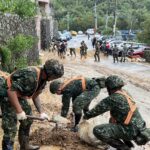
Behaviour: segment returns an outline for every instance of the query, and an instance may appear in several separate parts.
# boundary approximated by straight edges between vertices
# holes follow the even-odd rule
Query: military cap
[[[119,76],[115,75],[112,75],[110,76],[106,79],[105,84],[107,88],[112,89],[118,88],[124,86],[124,82],[123,81]]]
[[[57,80],[52,82],[51,81],[49,89],[52,94],[54,94],[58,91],[59,87],[60,89],[61,81]]]
[[[55,76],[57,78],[61,77],[61,75],[62,77],[64,73],[64,69],[63,64],[59,63],[59,61],[54,59],[49,59],[51,60],[47,60],[44,65],[44,69],[48,77]]]

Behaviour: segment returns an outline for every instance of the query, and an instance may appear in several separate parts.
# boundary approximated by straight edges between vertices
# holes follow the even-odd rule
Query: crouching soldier
[[[109,96],[99,102],[94,108],[87,112],[85,114],[83,118],[85,119],[89,119],[95,117],[108,111],[110,111],[111,118],[110,119],[110,123],[106,124],[99,125],[95,127],[94,126],[93,132],[96,137],[100,140],[110,145],[118,150],[129,150],[134,146],[131,141],[132,140],[139,145],[145,145],[150,139],[150,129],[146,128],[146,124],[138,110],[134,101],[133,100],[122,88],[124,86],[124,82],[123,81],[120,77],[116,76],[109,76],[106,80],[105,84],[109,94]]]
[[[4,131],[4,134],[2,144],[2,149],[5,150],[13,150],[13,146],[17,129],[17,120],[21,121],[20,122],[18,137],[19,138],[20,150],[35,150],[39,149],[39,146],[34,146],[29,144],[29,136],[30,128],[32,124],[32,120],[28,119],[26,115],[32,115],[32,112],[31,107],[28,103],[26,99],[28,98],[32,98],[34,104],[42,119],[49,119],[48,115],[44,113],[41,107],[39,95],[41,93],[45,86],[47,81],[50,81],[56,79],[60,77],[64,74],[64,69],[62,64],[61,64],[56,60],[51,59],[46,61],[43,67],[29,67],[22,69],[17,70],[7,77],[5,77],[6,82],[7,86],[5,94],[3,97],[1,106],[2,114],[2,127]]]
[[[72,98],[73,106],[73,111],[75,115],[75,124],[73,128],[72,127],[72,131],[76,132],[78,130],[78,126],[77,125],[79,124],[82,114],[82,109],[84,112],[88,111],[90,103],[99,93],[101,88],[104,88],[105,86],[105,79],[104,77],[100,78],[92,78],[92,79],[79,76],[80,77],[75,77],[70,79],[63,83],[57,80],[50,83],[50,92],[54,94],[62,95],[62,103],[61,116],[66,117],[67,117],[68,112],[71,98]]]

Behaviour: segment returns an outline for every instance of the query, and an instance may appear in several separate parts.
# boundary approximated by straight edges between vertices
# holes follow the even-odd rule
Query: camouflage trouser
[[[73,112],[76,114],[82,114],[82,110],[84,111],[88,111],[90,103],[95,97],[97,97],[100,91],[100,89],[98,85],[97,85],[92,88],[93,89],[87,90],[85,91],[78,96],[77,96],[73,102]]]
[[[133,140],[136,135],[137,137],[137,135],[139,131],[132,126],[128,126],[116,124],[108,123],[110,124],[105,124],[99,125],[95,127],[94,126],[93,132],[96,137],[102,141],[107,143],[107,140],[110,139],[116,139],[129,140]]]
[[[96,61],[100,61],[100,53],[99,52],[95,52],[94,56],[95,60]]]
[[[70,48],[70,53],[71,57],[74,53],[75,58],[76,56],[75,48]]]
[[[12,141],[14,141],[16,135],[17,129],[17,122],[16,113],[14,109],[11,105],[9,101],[8,102],[8,98],[4,98],[2,101],[1,105],[2,115],[2,127],[4,131],[4,134],[3,139],[8,139],[8,138]],[[30,106],[27,101],[28,100],[23,99],[19,99],[19,101],[21,105],[23,110],[24,110],[27,115],[31,115],[32,113],[31,107]],[[32,124],[32,120],[31,120],[25,119],[27,120],[20,121],[20,126],[19,128],[23,130],[24,130],[28,129],[28,132],[29,132],[29,129],[31,125]],[[30,134],[28,133],[25,134]]]

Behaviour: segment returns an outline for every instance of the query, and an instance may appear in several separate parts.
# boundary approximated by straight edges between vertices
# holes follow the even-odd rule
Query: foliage
[[[36,4],[34,3],[30,0],[1,0],[0,3],[0,11],[6,13],[4,12],[18,14],[19,16],[23,18],[24,17],[30,17],[35,16],[36,12]]]
[[[140,33],[139,31],[138,37],[139,41],[143,42],[144,43],[148,43],[146,44],[150,45],[150,18],[149,18],[146,20],[145,21],[143,24],[143,27],[141,31]]]
[[[36,42],[36,39],[31,36],[27,36],[20,34],[15,37],[10,39],[5,46],[2,47],[0,52],[2,56],[2,67],[5,71],[12,72],[15,67],[20,68],[24,67],[28,65],[27,60],[26,52],[30,50],[35,42]]]
[[[142,26],[142,24],[145,20],[147,15],[149,15],[150,9],[150,7],[149,0],[118,0],[117,2],[117,6],[116,8],[115,1],[116,0],[97,0],[97,8],[98,24],[98,28],[103,27],[105,27],[106,21],[106,15],[108,18],[108,26],[109,28],[113,28],[114,20],[114,14],[116,10],[117,18],[117,27],[119,30],[128,29],[141,30]],[[81,30],[85,31],[88,28],[94,27],[94,4],[95,0],[52,0],[55,12],[55,17],[58,21],[60,29],[63,30],[67,28],[67,15],[68,11],[69,13],[70,30],[77,30],[75,31]],[[105,28],[102,29],[105,30]]]

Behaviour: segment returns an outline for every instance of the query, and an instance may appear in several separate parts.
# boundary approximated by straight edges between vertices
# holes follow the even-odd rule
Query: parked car
[[[83,33],[83,31],[78,31],[78,35],[82,35]]]
[[[93,34],[95,33],[93,28],[89,28],[91,29],[87,29],[86,34],[94,35]]]
[[[77,32],[75,31],[71,31],[71,35],[74,36],[78,35],[77,34]]]
[[[57,39],[57,40],[62,41],[66,41],[67,39],[66,35],[62,34],[61,31],[58,31],[58,35],[59,35]]]
[[[137,48],[134,48],[133,51],[133,55],[140,55],[138,56],[143,57],[144,55],[144,51],[146,50],[150,50],[150,47],[146,46],[141,46]]]

